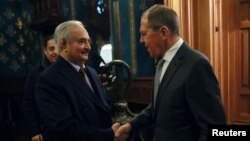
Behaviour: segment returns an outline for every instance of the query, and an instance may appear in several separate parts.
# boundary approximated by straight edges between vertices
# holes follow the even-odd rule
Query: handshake
[[[124,125],[120,125],[120,123],[116,123],[112,125],[112,128],[114,132],[114,141],[126,141],[127,137],[128,137],[129,133],[130,132],[132,128],[130,123],[125,123]]]

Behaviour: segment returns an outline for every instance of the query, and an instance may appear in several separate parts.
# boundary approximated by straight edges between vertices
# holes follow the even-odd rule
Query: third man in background
[[[55,47],[55,43],[53,37],[54,36],[49,36],[44,39],[43,44],[42,52],[43,54],[42,63],[41,65],[30,72],[26,80],[24,92],[23,102],[24,106],[23,105],[24,111],[24,116],[26,123],[29,135],[31,139],[31,141],[43,141],[42,135],[40,129],[40,125],[39,112],[37,108],[37,104],[35,98],[35,84],[37,80],[39,74],[47,68],[47,67],[56,62],[57,56],[58,56],[57,51]]]

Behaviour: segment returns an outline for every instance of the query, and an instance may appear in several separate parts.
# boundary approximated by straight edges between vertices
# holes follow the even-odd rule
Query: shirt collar
[[[80,70],[80,66],[73,63],[69,61],[68,61],[73,67],[76,71],[79,71]],[[83,63],[83,68],[87,68],[86,67]]]
[[[183,43],[184,42],[182,38],[181,38],[172,46],[171,47],[168,51],[167,49],[167,51],[164,55],[163,58],[165,61],[170,62],[177,52],[179,48],[180,48]]]

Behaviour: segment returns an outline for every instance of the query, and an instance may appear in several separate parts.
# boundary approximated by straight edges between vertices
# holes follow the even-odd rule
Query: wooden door
[[[237,18],[238,16],[237,22],[239,26],[238,28],[239,32],[239,43],[238,41],[239,46],[235,48],[237,48],[236,68],[236,75],[237,81],[235,97],[234,101],[235,103],[235,110],[234,123],[245,124],[250,124],[250,0],[240,0],[237,7],[238,14]]]

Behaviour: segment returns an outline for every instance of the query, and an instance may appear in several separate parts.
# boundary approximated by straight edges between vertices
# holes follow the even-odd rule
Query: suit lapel
[[[75,70],[74,69],[69,63],[62,58],[60,57],[58,60],[59,64],[60,62],[62,67],[61,70],[62,76],[69,80],[72,84],[80,89],[82,94],[81,96],[85,96],[88,97],[89,100],[93,101],[92,103],[94,104],[105,111],[109,110],[103,106],[103,105],[93,93],[91,89],[90,88],[87,83],[82,80],[80,74]]]
[[[165,72],[159,87],[156,99],[154,114],[155,116],[157,112],[159,107],[159,102],[161,98],[164,93],[164,90],[167,89],[168,86],[171,81],[171,80],[174,76],[175,73],[178,69],[181,63],[183,58],[184,58],[185,50],[187,45],[184,42],[170,63],[166,71]]]
[[[103,93],[104,91],[102,87],[99,87],[103,84],[97,82],[100,82],[99,78],[94,77],[96,73],[88,67],[86,67],[86,68],[88,72],[88,76],[90,80],[92,85],[93,85],[93,88],[95,92],[94,96],[95,94],[96,99],[100,100],[100,101],[102,104],[102,106],[107,106],[105,107],[109,108],[109,106],[105,98],[105,93]]]

